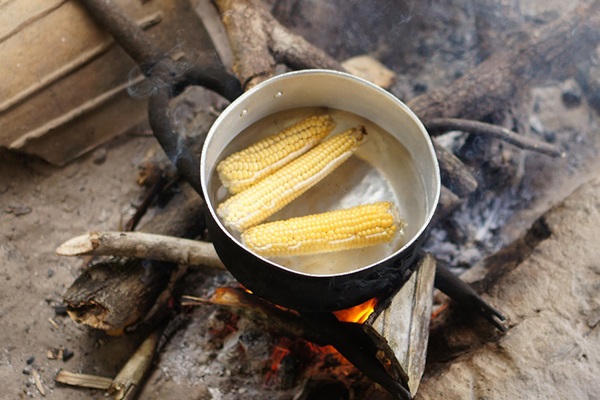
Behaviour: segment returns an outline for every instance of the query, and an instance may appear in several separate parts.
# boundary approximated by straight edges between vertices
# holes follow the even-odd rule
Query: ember
[[[284,358],[291,352],[290,348],[292,344],[290,339],[283,338],[279,338],[277,342],[273,347],[272,352],[270,358],[270,366],[265,377],[265,381],[267,385],[273,384],[276,379],[282,364]]]

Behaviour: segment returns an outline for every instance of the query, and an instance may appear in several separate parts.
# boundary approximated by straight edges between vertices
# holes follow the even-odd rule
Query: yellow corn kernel
[[[366,129],[361,126],[334,136],[324,141],[306,153],[260,181],[241,192],[234,195],[219,205],[217,212],[224,224],[240,232],[260,223],[298,197],[317,183],[352,155],[359,146],[366,141]]]
[[[217,169],[222,184],[233,194],[240,192],[258,181],[274,172],[312,148],[333,130],[335,124],[329,115],[317,115],[306,118],[274,135],[265,138],[245,149],[228,156],[218,164]]]
[[[242,239],[247,248],[256,253],[267,257],[311,254],[361,248],[390,242],[396,233],[404,227],[405,223],[398,218],[398,214],[393,204],[389,202],[378,202],[340,210],[266,223],[252,227],[242,234]]]

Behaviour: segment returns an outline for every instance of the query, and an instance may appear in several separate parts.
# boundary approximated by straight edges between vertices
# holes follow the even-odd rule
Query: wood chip
[[[56,322],[57,321],[55,321],[50,317],[49,316],[48,320],[52,326],[53,326],[57,329],[61,329],[60,328]]]
[[[41,378],[37,370],[33,369],[32,370],[32,374],[34,378],[35,382],[35,384],[38,390],[42,395],[43,396],[45,396],[45,391],[42,384]]]
[[[366,55],[358,56],[346,60],[341,64],[347,71],[357,76],[367,80],[374,84],[386,89],[388,89],[395,83],[395,73],[373,57]]]
[[[86,374],[73,373],[68,371],[60,370],[55,377],[55,381],[64,384],[73,386],[97,389],[108,390],[111,385],[113,380],[110,378]]]

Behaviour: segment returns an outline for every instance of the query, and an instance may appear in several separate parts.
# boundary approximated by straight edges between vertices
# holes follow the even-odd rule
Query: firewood
[[[415,395],[425,368],[425,362],[427,349],[432,302],[434,278],[436,273],[436,263],[434,257],[427,253],[420,261],[415,273],[410,278],[383,306],[383,310],[378,313],[379,309],[370,316],[366,323],[374,329],[367,331],[375,341],[386,341],[387,346],[381,346],[380,349],[389,349],[392,353],[380,355],[384,360],[390,363],[396,376],[406,375],[407,382],[411,393]]]
[[[74,256],[93,255],[98,256],[107,255],[148,259],[178,264],[185,264],[189,266],[205,266],[213,268],[225,269],[211,243],[162,235],[140,232],[92,232],[68,240],[57,248],[57,254],[65,256]]]
[[[277,62],[281,62],[298,69],[307,68],[321,68],[343,70],[340,64],[325,53],[308,42],[302,37],[293,33],[279,23],[265,7],[254,0],[217,0],[215,2],[225,26],[234,57],[234,72],[246,90],[274,75],[274,68]]]
[[[462,204],[464,200],[462,199],[453,192],[446,187],[442,185],[441,189],[439,201],[438,206],[435,212],[432,220],[431,225],[434,226],[453,212]]]
[[[440,167],[442,183],[451,191],[458,195],[460,197],[466,197],[477,189],[478,183],[467,167],[452,153],[443,147],[434,139],[433,143]]]

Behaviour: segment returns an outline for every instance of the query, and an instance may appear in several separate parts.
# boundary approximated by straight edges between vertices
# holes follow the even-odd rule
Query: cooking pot
[[[405,279],[413,264],[437,205],[441,185],[439,168],[431,140],[423,125],[410,109],[387,91],[353,75],[331,70],[304,70],[280,75],[263,82],[241,96],[226,108],[209,131],[201,156],[201,183],[208,211],[207,224],[215,249],[227,268],[238,281],[254,294],[279,305],[305,312],[323,312],[349,308],[379,295]],[[368,140],[353,156],[323,180],[269,219],[276,220],[333,210],[376,201],[390,201],[395,203],[399,216],[407,223],[402,232],[389,244],[315,255],[268,259],[247,249],[241,241],[239,233],[228,229],[216,214],[216,207],[228,196],[216,172],[217,163],[229,155],[314,113],[328,113],[337,124],[334,133],[341,132],[353,126],[362,125],[366,127]]]

